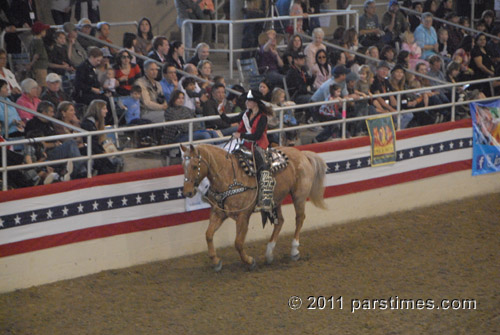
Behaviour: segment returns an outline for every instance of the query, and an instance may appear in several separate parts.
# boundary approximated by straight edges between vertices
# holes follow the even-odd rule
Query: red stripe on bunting
[[[79,230],[1,245],[0,246],[0,257],[4,257],[34,251],[90,240],[124,234],[179,225],[209,219],[209,209],[203,209],[186,213],[180,213],[157,217],[130,221]],[[472,160],[464,160],[402,173],[346,184],[327,187],[325,190],[325,198],[339,196],[417,180],[463,170],[471,169]],[[291,198],[289,195],[283,203],[287,204],[291,203]]]

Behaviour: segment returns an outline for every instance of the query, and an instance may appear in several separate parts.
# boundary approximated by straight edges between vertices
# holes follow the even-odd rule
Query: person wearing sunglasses
[[[131,54],[125,49],[123,49],[118,52],[115,63],[115,76],[118,81],[119,85],[116,89],[117,94],[121,96],[126,96],[130,95],[130,90],[136,79],[140,78],[142,75],[140,67],[138,65],[131,62]]]

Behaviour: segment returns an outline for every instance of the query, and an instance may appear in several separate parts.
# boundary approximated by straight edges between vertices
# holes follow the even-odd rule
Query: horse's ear
[[[194,152],[195,151],[195,147],[191,144],[190,145],[190,152]]]
[[[187,147],[183,146],[185,145],[180,144],[180,148],[182,152],[186,152],[187,151]]]

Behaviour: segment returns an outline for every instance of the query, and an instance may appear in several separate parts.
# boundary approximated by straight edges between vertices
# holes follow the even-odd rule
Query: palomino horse
[[[211,258],[215,271],[220,271],[222,267],[222,260],[217,256],[213,241],[213,236],[226,218],[230,217],[236,221],[236,232],[235,247],[239,253],[242,260],[252,271],[256,265],[254,258],[246,254],[244,247],[250,217],[256,204],[257,194],[257,183],[256,178],[250,177],[239,167],[237,158],[233,155],[216,146],[202,144],[195,147],[191,145],[187,147],[181,145],[185,178],[183,192],[185,197],[191,197],[195,195],[197,187],[204,177],[209,178],[211,190],[219,194],[232,194],[235,187],[247,189],[240,193],[228,196],[222,208],[209,198],[211,205],[211,211],[206,236],[209,257]],[[290,147],[283,147],[279,149],[288,156],[288,166],[275,174],[276,184],[274,191],[274,200],[277,207],[278,222],[274,227],[270,240],[267,245],[266,259],[269,264],[273,261],[273,250],[284,221],[281,206],[282,201],[287,195],[291,194],[296,214],[296,226],[294,238],[292,242],[291,256],[293,260],[298,260],[300,256],[299,249],[299,236],[305,217],[305,204],[308,197],[316,207],[327,209],[323,199],[324,187],[323,183],[327,167],[322,158],[314,152],[303,151]]]

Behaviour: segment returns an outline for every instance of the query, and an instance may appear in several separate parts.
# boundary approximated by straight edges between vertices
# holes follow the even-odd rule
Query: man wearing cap
[[[343,65],[339,65],[334,68],[332,72],[333,72],[333,77],[323,83],[316,91],[311,98],[311,101],[314,102],[326,101],[329,96],[329,90],[331,85],[335,84],[339,85],[342,89],[341,93],[342,97],[346,97],[349,94],[347,90],[346,83],[346,76],[350,71]]]
[[[375,78],[369,90],[374,94],[380,94],[387,93],[391,91],[391,86],[387,78],[391,67],[386,61],[382,61],[378,64]],[[394,112],[397,110],[389,104],[389,97],[379,97],[375,99],[378,103],[385,111],[390,112]]]
[[[400,35],[408,29],[408,24],[404,15],[399,9],[399,5],[397,0],[391,0],[388,5],[388,9],[383,15],[381,25],[385,33],[384,37],[385,41],[395,47],[395,42],[400,41]]]
[[[289,69],[286,75],[286,81],[290,95],[291,99],[298,104],[308,103],[312,95],[310,88],[314,82],[314,78],[309,75],[304,69],[306,56],[303,52],[298,52],[293,54],[293,59],[292,64]]]
[[[95,41],[85,37],[84,35],[94,35],[92,27],[91,22],[90,20],[86,18],[82,18],[77,25],[77,29],[83,34],[77,34],[77,40],[84,49],[88,52],[89,48],[92,47],[99,47],[102,45],[101,44]]]
[[[61,89],[62,79],[58,74],[54,73],[47,74],[46,80],[47,86],[44,91],[40,97],[41,101],[42,100],[50,101],[56,108],[60,102],[64,101],[68,101],[71,99]]]
[[[78,40],[78,35],[76,30],[76,26],[70,22],[66,22],[63,26],[64,31],[67,33],[67,40],[68,56],[73,66],[77,67],[86,60],[88,56],[87,52],[83,46],[82,46]]]
[[[45,36],[48,29],[50,29],[50,26],[38,21],[33,24],[32,29],[33,38],[29,46],[30,60],[29,66],[33,72],[35,79],[40,86],[44,87],[46,83],[45,84],[45,79],[47,74],[47,70],[49,65],[49,60],[48,56],[43,40]]]

